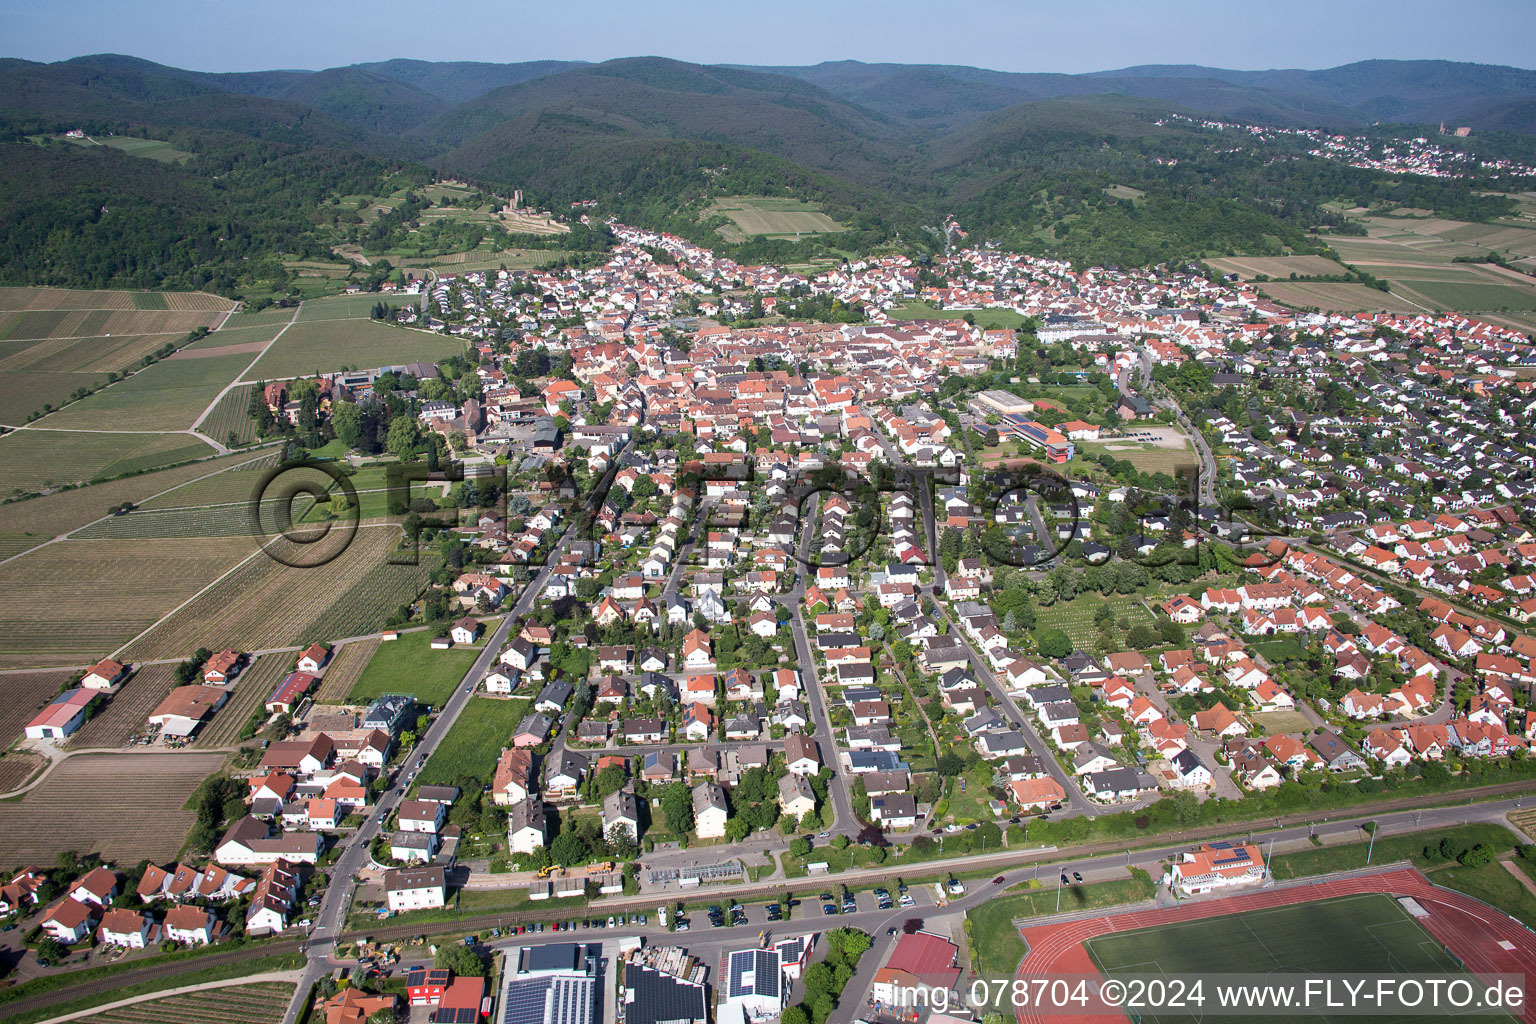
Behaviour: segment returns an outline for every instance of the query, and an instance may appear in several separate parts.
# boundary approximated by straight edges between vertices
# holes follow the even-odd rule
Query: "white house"
[[[440,866],[391,869],[385,872],[386,903],[391,912],[444,907],[446,900],[446,885],[444,869]]]

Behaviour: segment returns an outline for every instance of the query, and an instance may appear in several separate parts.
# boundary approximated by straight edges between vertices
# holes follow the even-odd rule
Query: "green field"
[[[373,308],[381,301],[393,305],[407,304],[417,297],[399,295],[389,296],[372,293],[361,294],[330,296],[305,300],[300,308],[298,318],[299,322],[340,319],[368,319]]]
[[[971,316],[976,325],[984,329],[1017,329],[1022,326],[1025,318],[1013,310],[996,309],[956,310],[941,309],[925,302],[914,301],[887,311],[892,318],[906,320],[929,319],[956,320]]]
[[[457,645],[447,650],[434,650],[429,645],[437,630],[427,630],[403,634],[398,640],[382,643],[348,696],[352,703],[365,703],[384,693],[411,693],[422,703],[437,706],[443,705],[481,652],[482,646],[466,647]],[[445,623],[441,626],[445,632],[449,624]]]
[[[371,368],[419,361],[434,362],[465,352],[465,342],[448,336],[388,325],[367,318],[320,320],[304,319],[285,332],[246,375],[247,380],[286,378],[338,371],[344,367]],[[305,302],[306,314],[310,303]]]
[[[1461,973],[1461,965],[1404,908],[1386,894],[1366,894],[1268,909],[1094,937],[1083,945],[1104,974],[1164,975],[1360,973]],[[1143,1020],[1162,1021],[1193,1019],[1178,1013],[1145,1014]],[[1243,1019],[1296,1020],[1278,1015],[1270,1018],[1249,1016]],[[1309,1019],[1330,1019],[1314,1014]]]
[[[181,163],[191,158],[192,154],[175,148],[168,143],[158,140],[127,137],[111,137],[95,139],[69,139],[68,141],[87,148],[99,145],[117,149],[129,155],[141,157],[167,163]]]
[[[166,359],[64,408],[38,422],[44,427],[98,430],[188,430],[222,388],[236,378],[252,360],[250,353]]]
[[[214,450],[205,443],[186,434],[121,434],[28,429],[15,431],[0,438],[0,462],[6,466],[5,480],[12,493],[27,492],[100,478],[108,478],[175,464],[212,455]]]
[[[503,700],[479,696],[472,698],[421,772],[417,785],[450,784],[460,777],[471,776],[490,782],[502,749],[510,743],[513,732],[528,710],[531,702],[527,699]]]
[[[722,214],[733,222],[734,230],[729,225],[718,230],[729,241],[738,241],[748,236],[759,235],[794,238],[799,235],[840,232],[845,228],[820,210],[820,205],[786,197],[723,197],[703,213],[704,217]]]
[[[984,976],[1012,976],[1024,955],[1025,946],[1013,919],[1054,914],[1058,907],[1058,892],[1053,884],[1040,889],[996,896],[968,912],[969,937],[978,973]],[[1119,880],[1066,886],[1061,890],[1059,906],[1062,913],[1104,908],[1132,903],[1151,898],[1155,889],[1149,879],[1128,878]],[[1046,872],[1047,878],[1055,878],[1050,872]]]

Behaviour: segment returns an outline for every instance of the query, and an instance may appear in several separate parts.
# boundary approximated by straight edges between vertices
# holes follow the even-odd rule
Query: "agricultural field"
[[[143,859],[165,862],[175,857],[195,819],[195,813],[182,807],[199,784],[224,765],[224,754],[152,752],[81,755],[61,762],[39,786],[16,801],[0,802],[0,834],[5,834],[8,864],[53,863],[61,852],[98,853],[105,859],[131,865]],[[102,807],[133,808],[131,813],[100,814]]]
[[[373,657],[381,642],[378,638],[370,638],[339,646],[325,670],[322,680],[313,697],[318,704],[340,704],[347,700]]]
[[[0,437],[0,463],[7,465],[6,479],[14,495],[90,480],[105,479],[200,459],[215,453],[212,447],[191,435],[175,433],[93,433],[27,428]]]
[[[734,230],[729,225],[718,230],[728,241],[739,241],[754,235],[792,238],[799,235],[842,232],[845,228],[823,212],[817,204],[784,197],[741,197],[721,197],[700,215],[706,219],[718,214],[726,216],[733,222]]]
[[[319,320],[305,316],[278,339],[244,377],[249,381],[312,375],[318,372],[334,372],[346,367],[371,368],[419,361],[434,362],[465,352],[465,343],[459,339],[424,331],[389,325],[368,319],[365,312],[361,318]],[[308,312],[309,302],[305,302],[304,313]]]
[[[1291,905],[1119,933],[1101,934],[1084,943],[1088,953],[1105,975],[1122,974],[1309,973],[1460,973],[1464,968],[1398,902],[1384,894],[1367,894],[1337,899]],[[1192,1018],[1159,1012],[1156,1021]]]
[[[241,385],[231,390],[220,400],[200,426],[201,432],[227,445],[242,445],[253,444],[257,440],[256,421],[250,416],[249,405],[253,385]]]
[[[170,343],[179,343],[197,326],[214,326],[223,320],[233,303],[205,293],[170,293],[66,290],[39,288],[0,288],[0,370],[4,370],[4,387],[0,389],[0,422],[19,423],[48,406],[59,406],[80,388],[94,388],[106,383],[107,374],[136,368],[144,356]]]
[[[170,357],[39,420],[39,427],[129,431],[136,430],[189,430],[223,387],[238,377],[254,357],[254,353],[214,354],[212,350],[203,350],[187,358]]]
[[[1288,278],[1293,274],[1299,277],[1318,277],[1347,274],[1347,269],[1339,263],[1322,256],[1313,255],[1282,257],[1234,257],[1211,259],[1207,261],[1212,267],[1225,272],[1237,274],[1243,281],[1250,281],[1259,276],[1263,276],[1276,280]]]
[[[420,772],[416,785],[451,784],[460,777],[469,776],[489,780],[502,749],[510,744],[512,733],[532,705],[529,699],[507,700],[476,696],[471,700]]]
[[[244,482],[239,497],[249,497],[257,472],[230,468],[245,465],[256,465],[273,457],[273,453],[241,453],[67,491],[0,504],[0,558],[7,558],[59,535],[91,524],[124,502],[136,503],[168,491],[161,501],[194,488],[212,492],[221,486],[228,486],[227,476]]]
[[[114,540],[71,540],[42,547],[0,565],[0,667],[45,667],[89,664],[108,655],[159,620],[252,552],[255,544],[248,536],[239,538],[139,540],[129,544]],[[163,657],[183,658],[199,645],[194,644],[169,648]]]
[[[54,671],[10,673],[0,677],[0,692],[4,699],[0,703],[0,749],[8,747],[22,736],[26,723],[47,705],[60,690],[75,674],[74,670],[65,669]]]
[[[1326,311],[1349,312],[1374,311],[1397,312],[1424,312],[1423,307],[1413,302],[1362,284],[1310,282],[1270,281],[1260,286],[1260,290],[1278,302],[1293,307],[1316,307]]]
[[[314,321],[345,319],[369,319],[372,309],[381,301],[388,303],[408,300],[416,301],[416,296],[386,295],[379,293],[364,293],[362,294],[330,296],[304,300],[298,311],[297,322],[302,323]]]
[[[206,465],[226,464],[234,467],[225,472],[193,479],[164,493],[158,493],[142,502],[142,507],[147,509],[197,507],[250,500],[266,472],[278,465],[281,454],[281,447],[274,446],[257,453],[240,453],[209,461]]]
[[[119,150],[128,155],[154,160],[165,163],[182,163],[192,158],[192,154],[175,148],[169,143],[159,140],[121,136],[74,138],[56,136],[59,140],[70,142],[83,148],[108,147]]]
[[[352,542],[334,561],[314,568],[292,568],[259,553],[216,582],[128,646],[123,655],[133,661],[180,657],[199,647],[257,650],[331,640],[378,631],[397,608],[417,598],[435,564],[423,557],[421,566],[397,565],[386,562],[399,535],[398,527],[360,528]],[[136,544],[182,544],[186,541],[143,541]],[[205,544],[238,542],[200,541]]]
[[[141,1024],[148,1019],[167,1024],[281,1024],[295,986],[285,982],[260,982],[251,984],[230,985],[151,1000],[78,1018],[79,1024]]]
[[[265,701],[274,691],[296,660],[296,655],[288,653],[262,655],[245,668],[232,685],[229,700],[204,725],[192,743],[194,749],[218,749],[236,745],[242,730],[254,714],[264,710]]]
[[[429,629],[400,635],[397,640],[380,643],[371,660],[348,695],[349,703],[366,703],[385,693],[406,693],[414,695],[419,702],[434,706],[443,705],[483,650],[484,641],[472,647],[457,645],[447,650],[434,650],[429,645],[437,630]],[[494,627],[488,625],[484,636]]]
[[[139,667],[107,702],[105,706],[86,722],[67,742],[69,749],[105,749],[123,747],[129,744],[133,737],[142,735],[146,730],[148,717],[175,685],[175,664],[157,664]]]
[[[48,762],[43,756],[25,751],[18,750],[0,753],[0,792],[11,792],[24,785],[40,771]]]

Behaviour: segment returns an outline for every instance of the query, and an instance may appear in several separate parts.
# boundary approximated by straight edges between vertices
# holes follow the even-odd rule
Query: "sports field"
[[[1463,969],[1449,952],[1392,897],[1378,893],[1364,893],[1330,900],[1275,907],[1133,931],[1098,935],[1083,944],[1102,973],[1143,975],[1286,974],[1355,973],[1458,973]],[[1144,1019],[1155,1021],[1187,1020],[1183,1014],[1143,1014]]]

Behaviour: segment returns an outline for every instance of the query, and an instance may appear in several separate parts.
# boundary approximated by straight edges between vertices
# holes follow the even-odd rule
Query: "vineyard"
[[[249,537],[134,541],[71,540],[42,547],[0,566],[0,667],[34,667],[89,664],[113,652],[252,552]],[[185,658],[198,644],[169,648],[163,657]]]
[[[202,424],[201,433],[227,445],[232,434],[236,444],[250,444],[256,440],[256,423],[249,413],[249,405],[252,385],[242,385],[234,388],[222,398]]]
[[[94,852],[120,864],[133,864],[142,859],[164,862],[175,857],[196,817],[182,806],[202,780],[222,767],[225,755],[197,753],[118,753],[78,756],[61,762],[42,784],[17,801],[0,802],[0,834],[5,835],[5,859],[9,864],[54,863],[61,851]]]
[[[92,524],[75,535],[76,539],[131,539],[189,537],[216,537],[249,535],[252,531],[252,519],[249,505],[243,502],[211,506],[135,510],[124,515],[111,517]]]
[[[295,986],[284,982],[266,982],[222,987],[146,1001],[80,1018],[78,1024],[139,1024],[149,1019],[164,1024],[277,1024],[282,1021]]]
[[[83,488],[0,505],[0,535],[33,538],[38,542],[91,523],[125,501],[136,503],[175,487],[156,504],[182,505],[191,503],[176,497],[198,489],[211,490],[231,475],[246,481],[240,497],[249,496],[256,474],[243,471],[217,472],[235,466],[250,464],[254,468],[270,457],[275,465],[276,450],[265,457],[257,453],[241,453]]]
[[[250,499],[264,474],[279,463],[281,452],[280,447],[275,447],[260,457],[245,452],[238,456],[230,456],[230,460],[241,459],[240,468],[205,478],[192,480],[169,492],[143,502],[142,508],[194,507],[213,504],[242,503]]]
[[[341,646],[334,655],[315,694],[316,703],[339,704],[345,701],[379,646],[381,641],[375,637]]]
[[[231,694],[225,705],[204,726],[191,745],[196,749],[211,749],[226,748],[236,744],[245,725],[257,711],[262,710],[266,699],[276,688],[295,660],[295,656],[286,652],[261,656],[240,674],[231,688]]]
[[[47,759],[39,755],[24,751],[11,751],[0,755],[0,792],[10,792],[22,786],[30,779],[47,763]]]
[[[76,673],[72,670],[7,674],[0,685],[0,692],[4,699],[0,701],[0,749],[7,747],[22,735],[25,725],[57,695],[61,687]]]
[[[145,732],[148,717],[175,685],[175,664],[159,664],[140,667],[99,712],[89,719],[68,741],[70,749],[83,749],[123,747],[135,736]]]
[[[350,546],[333,561],[317,568],[293,568],[263,555],[254,557],[130,645],[124,653],[131,661],[181,657],[198,647],[260,650],[364,634],[382,629],[385,620],[403,603],[411,601],[425,583],[433,566],[393,566],[385,562],[399,535],[398,527],[360,528]]]

